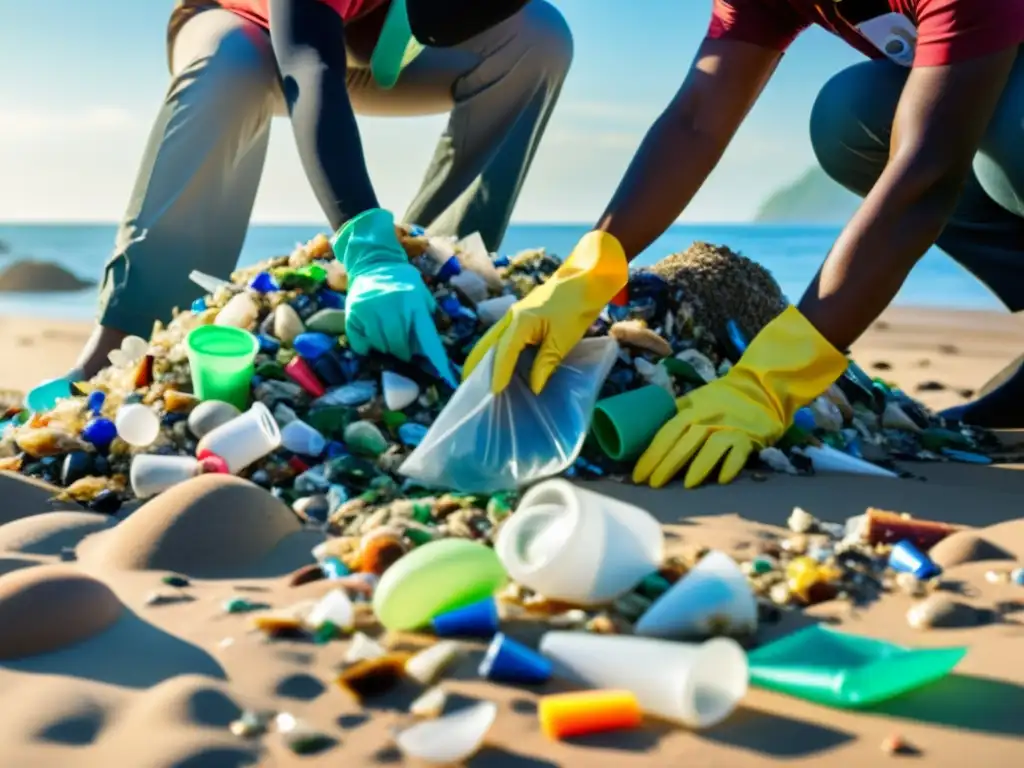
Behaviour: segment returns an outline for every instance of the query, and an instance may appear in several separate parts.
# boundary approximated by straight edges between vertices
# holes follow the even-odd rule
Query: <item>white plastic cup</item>
[[[753,633],[757,626],[757,606],[754,594],[745,576],[732,558],[720,551],[711,551],[695,567],[655,601],[635,625],[635,633],[642,636],[667,638],[704,637],[718,633],[736,635]]]
[[[138,454],[133,457],[130,469],[130,483],[135,496],[139,498],[147,498],[155,495],[197,475],[201,469],[199,463],[195,458],[186,456],[173,456],[146,454]]]
[[[136,403],[122,406],[118,411],[115,421],[118,436],[128,444],[135,447],[146,447],[152,444],[159,436],[160,428],[160,421],[154,411],[146,405]]]
[[[270,411],[261,402],[256,402],[244,413],[210,431],[198,442],[197,453],[207,451],[221,458],[226,462],[231,473],[237,473],[266,456],[281,445],[281,433]]]
[[[711,727],[728,717],[746,694],[749,683],[748,659],[741,646],[731,638],[715,638],[700,644],[674,642],[645,638],[559,631],[545,633],[540,644],[540,652],[553,662],[556,676],[591,687],[609,690],[628,690],[634,694],[645,713],[697,729]]]
[[[820,446],[809,446],[796,450],[809,458],[815,471],[824,472],[831,472],[895,478],[899,477],[896,473],[838,450],[827,445]]]
[[[281,427],[281,443],[288,451],[307,456],[320,456],[326,448],[327,440],[320,432],[302,420],[296,419]]]
[[[664,541],[662,530],[657,520],[640,508],[574,485],[560,478],[537,484],[524,495],[516,510],[501,527],[495,545],[496,552],[512,579],[548,598],[580,605],[592,605],[610,602],[636,586],[643,578],[659,568],[662,560]]]

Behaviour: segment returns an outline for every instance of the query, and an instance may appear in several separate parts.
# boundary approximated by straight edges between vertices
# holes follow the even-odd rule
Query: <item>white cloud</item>
[[[56,110],[10,109],[0,109],[0,139],[5,141],[26,140],[37,140],[45,137],[118,132],[134,128],[140,124],[138,117],[127,109],[115,106],[96,106],[80,112],[67,112]]]

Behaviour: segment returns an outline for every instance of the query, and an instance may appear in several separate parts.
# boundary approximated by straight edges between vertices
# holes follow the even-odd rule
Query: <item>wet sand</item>
[[[375,765],[404,764],[389,741],[390,728],[410,721],[404,710],[418,691],[402,689],[363,708],[331,683],[347,644],[264,639],[248,630],[248,616],[224,614],[221,603],[235,594],[279,608],[325,594],[328,581],[289,588],[286,573],[312,561],[310,550],[321,534],[300,529],[292,512],[264,492],[237,479],[209,477],[172,490],[119,523],[52,500],[52,490],[14,475],[0,475],[0,737],[0,766],[206,766]],[[971,649],[952,677],[865,712],[841,712],[753,688],[732,718],[699,734],[649,721],[640,731],[555,744],[542,737],[535,712],[537,695],[565,689],[555,682],[535,690],[486,684],[475,673],[482,648],[472,644],[443,682],[454,708],[467,699],[489,699],[499,704],[498,720],[472,766],[755,766],[782,763],[865,766],[907,758],[927,766],[1010,765],[1024,757],[1020,721],[1023,692],[1024,587],[988,582],[985,572],[1014,562],[974,560],[985,547],[966,547],[967,562],[949,564],[944,578],[957,584],[960,600],[990,613],[982,627],[916,631],[904,620],[911,598],[893,593],[852,614],[842,603],[826,603],[759,631],[766,641],[810,622],[826,621],[848,631],[920,646],[966,645]],[[1015,466],[915,465],[906,466],[924,479],[904,480],[820,475],[812,479],[772,475],[762,483],[746,475],[732,485],[685,492],[677,487],[655,491],[603,483],[588,486],[643,506],[665,524],[671,549],[714,546],[743,558],[764,530],[781,531],[794,504],[836,523],[871,506],[962,524],[1024,565],[1024,475]],[[996,315],[893,310],[853,350],[864,369],[896,382],[936,407],[963,401],[957,390],[978,388],[1024,348],[1024,326]],[[19,361],[0,373],[0,386],[21,389],[67,368],[86,330],[79,326],[4,320],[0,326],[4,359]],[[233,737],[226,728],[243,708],[289,711],[337,741],[319,756],[295,757],[272,735],[250,742]],[[897,733],[921,754],[918,758],[887,757],[880,749],[882,740]],[[191,577],[191,586],[176,590],[160,582],[169,572]],[[176,598],[166,605],[146,605],[146,596],[157,589]],[[944,390],[914,392],[927,380],[942,383]],[[75,548],[76,561],[59,562],[65,548]]]

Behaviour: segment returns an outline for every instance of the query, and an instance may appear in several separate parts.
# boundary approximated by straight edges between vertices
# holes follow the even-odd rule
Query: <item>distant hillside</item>
[[[811,168],[794,182],[771,194],[759,208],[754,220],[760,223],[842,224],[852,216],[860,202],[860,198],[845,189],[831,179],[819,168]]]

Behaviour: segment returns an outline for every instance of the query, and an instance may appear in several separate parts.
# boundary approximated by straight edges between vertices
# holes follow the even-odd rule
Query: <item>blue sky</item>
[[[0,67],[0,220],[44,220],[114,221],[121,215],[150,125],[166,86],[165,27],[173,0],[38,0],[5,4]],[[590,222],[600,214],[645,131],[679,86],[707,25],[711,0],[555,0],[574,31],[576,56],[560,102],[514,216],[517,221]],[[816,28],[797,41],[708,184],[683,216],[683,221],[741,221],[749,218],[767,193],[799,175],[814,162],[807,131],[807,116],[818,89],[831,74],[859,59],[859,55]],[[371,171],[383,204],[401,212],[414,192],[445,118],[365,119],[360,121]],[[279,119],[273,128],[270,153],[254,216],[255,222],[319,222],[322,216],[305,182],[288,127]]]

